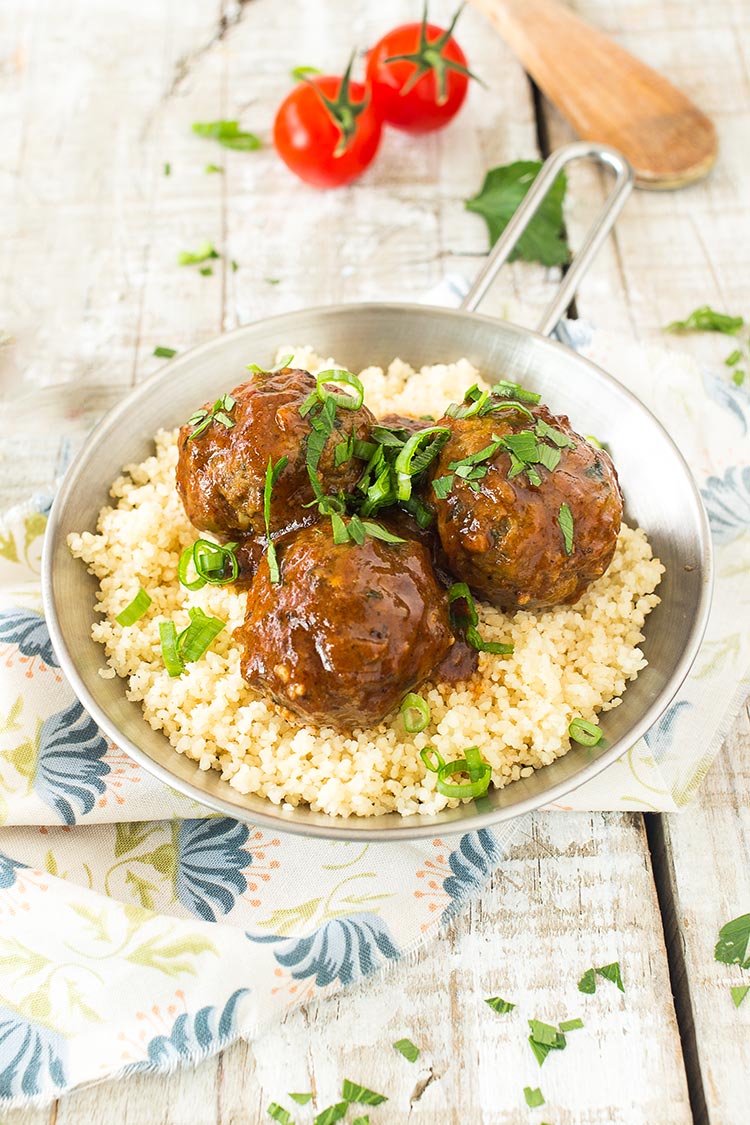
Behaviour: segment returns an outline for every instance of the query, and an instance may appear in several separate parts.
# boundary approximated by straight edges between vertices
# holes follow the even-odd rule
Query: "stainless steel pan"
[[[580,277],[620,211],[633,182],[630,167],[615,150],[580,142],[552,155],[458,312],[416,305],[354,304],[294,312],[243,328],[178,357],[127,396],[95,429],[68,473],[51,512],[43,567],[44,599],[52,640],[63,669],[83,704],[111,739],[162,781],[218,811],[274,829],[339,839],[394,840],[478,829],[560,799],[621,756],[660,716],[684,679],[696,655],[709,611],[712,567],[708,526],[700,498],[687,466],[665,429],[633,395],[606,373],[548,336],[567,306]],[[99,509],[108,502],[108,487],[125,463],[140,461],[151,453],[155,429],[180,425],[196,405],[232,388],[242,378],[246,362],[271,363],[278,347],[288,342],[309,344],[355,371],[399,357],[416,366],[467,358],[483,372],[520,382],[541,393],[553,412],[567,412],[579,432],[598,434],[610,446],[626,499],[626,519],[643,527],[667,570],[659,590],[662,602],[648,619],[644,648],[649,664],[626,692],[622,705],[602,717],[603,742],[593,750],[575,745],[566,756],[528,777],[473,803],[429,817],[334,818],[302,806],[288,813],[262,798],[241,796],[213,771],[202,772],[145,723],[138,703],[127,702],[124,681],[101,679],[102,649],[90,637],[96,581],[65,547],[69,532],[94,529]],[[593,158],[616,172],[616,184],[536,332],[482,316],[474,311],[555,177],[566,164],[578,158]]]

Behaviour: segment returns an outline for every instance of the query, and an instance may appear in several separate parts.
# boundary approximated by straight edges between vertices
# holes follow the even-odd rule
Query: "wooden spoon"
[[[684,95],[667,80],[554,0],[472,0],[512,47],[537,84],[583,139],[609,144],[623,153],[634,167],[637,185],[651,189],[669,189],[684,186],[707,175],[717,156],[717,139],[713,123]]]

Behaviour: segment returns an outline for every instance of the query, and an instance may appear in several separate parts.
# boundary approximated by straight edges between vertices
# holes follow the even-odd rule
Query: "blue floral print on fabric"
[[[40,728],[37,761],[33,784],[35,791],[42,800],[57,812],[64,824],[73,826],[76,822],[75,804],[81,816],[93,810],[97,796],[104,792],[106,783],[101,779],[110,772],[110,767],[103,759],[108,744],[93,721],[76,699],[67,709],[49,717]]]
[[[43,1094],[54,1094],[67,1085],[66,1070],[67,1045],[60,1035],[46,1026],[31,1021],[0,1003],[0,1100],[22,1096],[31,1097]]]
[[[462,836],[458,846],[449,856],[448,862],[453,874],[444,880],[443,888],[451,898],[451,902],[443,913],[443,921],[447,922],[456,914],[470,897],[481,888],[501,859],[502,852],[492,832],[486,828]]]
[[[25,866],[25,865],[13,860],[6,856],[0,853],[0,890],[6,889],[14,885],[16,878],[16,870]]]
[[[701,492],[709,518],[712,536],[717,543],[726,544],[737,538],[750,527],[750,466],[732,466],[727,470],[722,478],[712,476],[708,478]]]
[[[743,435],[748,432],[748,414],[747,409],[750,404],[750,396],[742,387],[738,388],[728,381],[725,375],[719,375],[707,370],[703,374],[703,386],[708,397],[723,409],[734,415],[738,421]]]
[[[678,715],[685,710],[690,710],[693,705],[687,701],[683,700],[672,703],[661,717],[644,735],[644,739],[655,761],[659,763],[669,751],[674,740],[674,729]]]
[[[250,991],[242,987],[232,994],[219,1015],[216,1006],[206,1006],[193,1013],[182,1013],[176,1018],[169,1035],[159,1035],[150,1040],[147,1047],[148,1059],[128,1065],[128,1072],[144,1070],[169,1070],[178,1063],[194,1061],[213,1051],[217,1051],[237,1033],[236,1019],[239,1000]]]
[[[0,643],[16,644],[23,655],[29,657],[38,656],[49,668],[57,668],[59,665],[51,643],[45,619],[42,615],[23,608],[14,608],[0,613]]]
[[[247,890],[247,881],[242,871],[252,863],[252,854],[243,848],[250,834],[247,826],[228,817],[181,821],[177,832],[178,858],[176,881],[177,896],[181,904],[193,913],[209,921],[217,922],[217,914],[227,914],[234,906],[237,898]]]
[[[398,960],[400,952],[385,922],[376,914],[362,912],[326,921],[305,937],[288,939],[276,935],[264,936],[248,933],[246,937],[255,942],[283,942],[282,948],[274,951],[275,960],[285,968],[290,968],[292,977],[296,979],[315,978],[315,984],[321,988],[338,980],[345,985],[361,979],[379,969],[384,961]]]

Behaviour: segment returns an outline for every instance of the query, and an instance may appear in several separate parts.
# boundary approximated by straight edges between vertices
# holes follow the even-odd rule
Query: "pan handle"
[[[581,140],[562,147],[548,157],[524,199],[511,219],[462,303],[461,308],[470,311],[476,310],[560,172],[571,162],[584,158],[592,159],[612,169],[616,175],[616,181],[590,228],[582,245],[562,279],[559,289],[542,316],[537,331],[545,336],[551,334],[573,298],[579,283],[619,215],[633,186],[634,178],[633,169],[623,155],[611,147]]]

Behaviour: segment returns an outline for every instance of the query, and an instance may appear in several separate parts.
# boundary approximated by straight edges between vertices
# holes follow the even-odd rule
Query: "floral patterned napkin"
[[[49,499],[35,498],[0,522],[0,932],[0,1105],[43,1103],[75,1085],[141,1070],[163,1071],[218,1050],[238,1035],[253,1036],[287,1006],[364,978],[419,944],[479,892],[524,821],[427,843],[368,845],[305,840],[219,817],[152,779],[102,735],[62,678],[41,613],[39,565]],[[569,343],[621,378],[665,421],[695,470],[708,510],[717,553],[717,586],[708,633],[692,674],[662,719],[624,758],[555,808],[676,810],[692,798],[750,687],[750,394],[676,353],[641,347],[572,322],[562,327]]]

